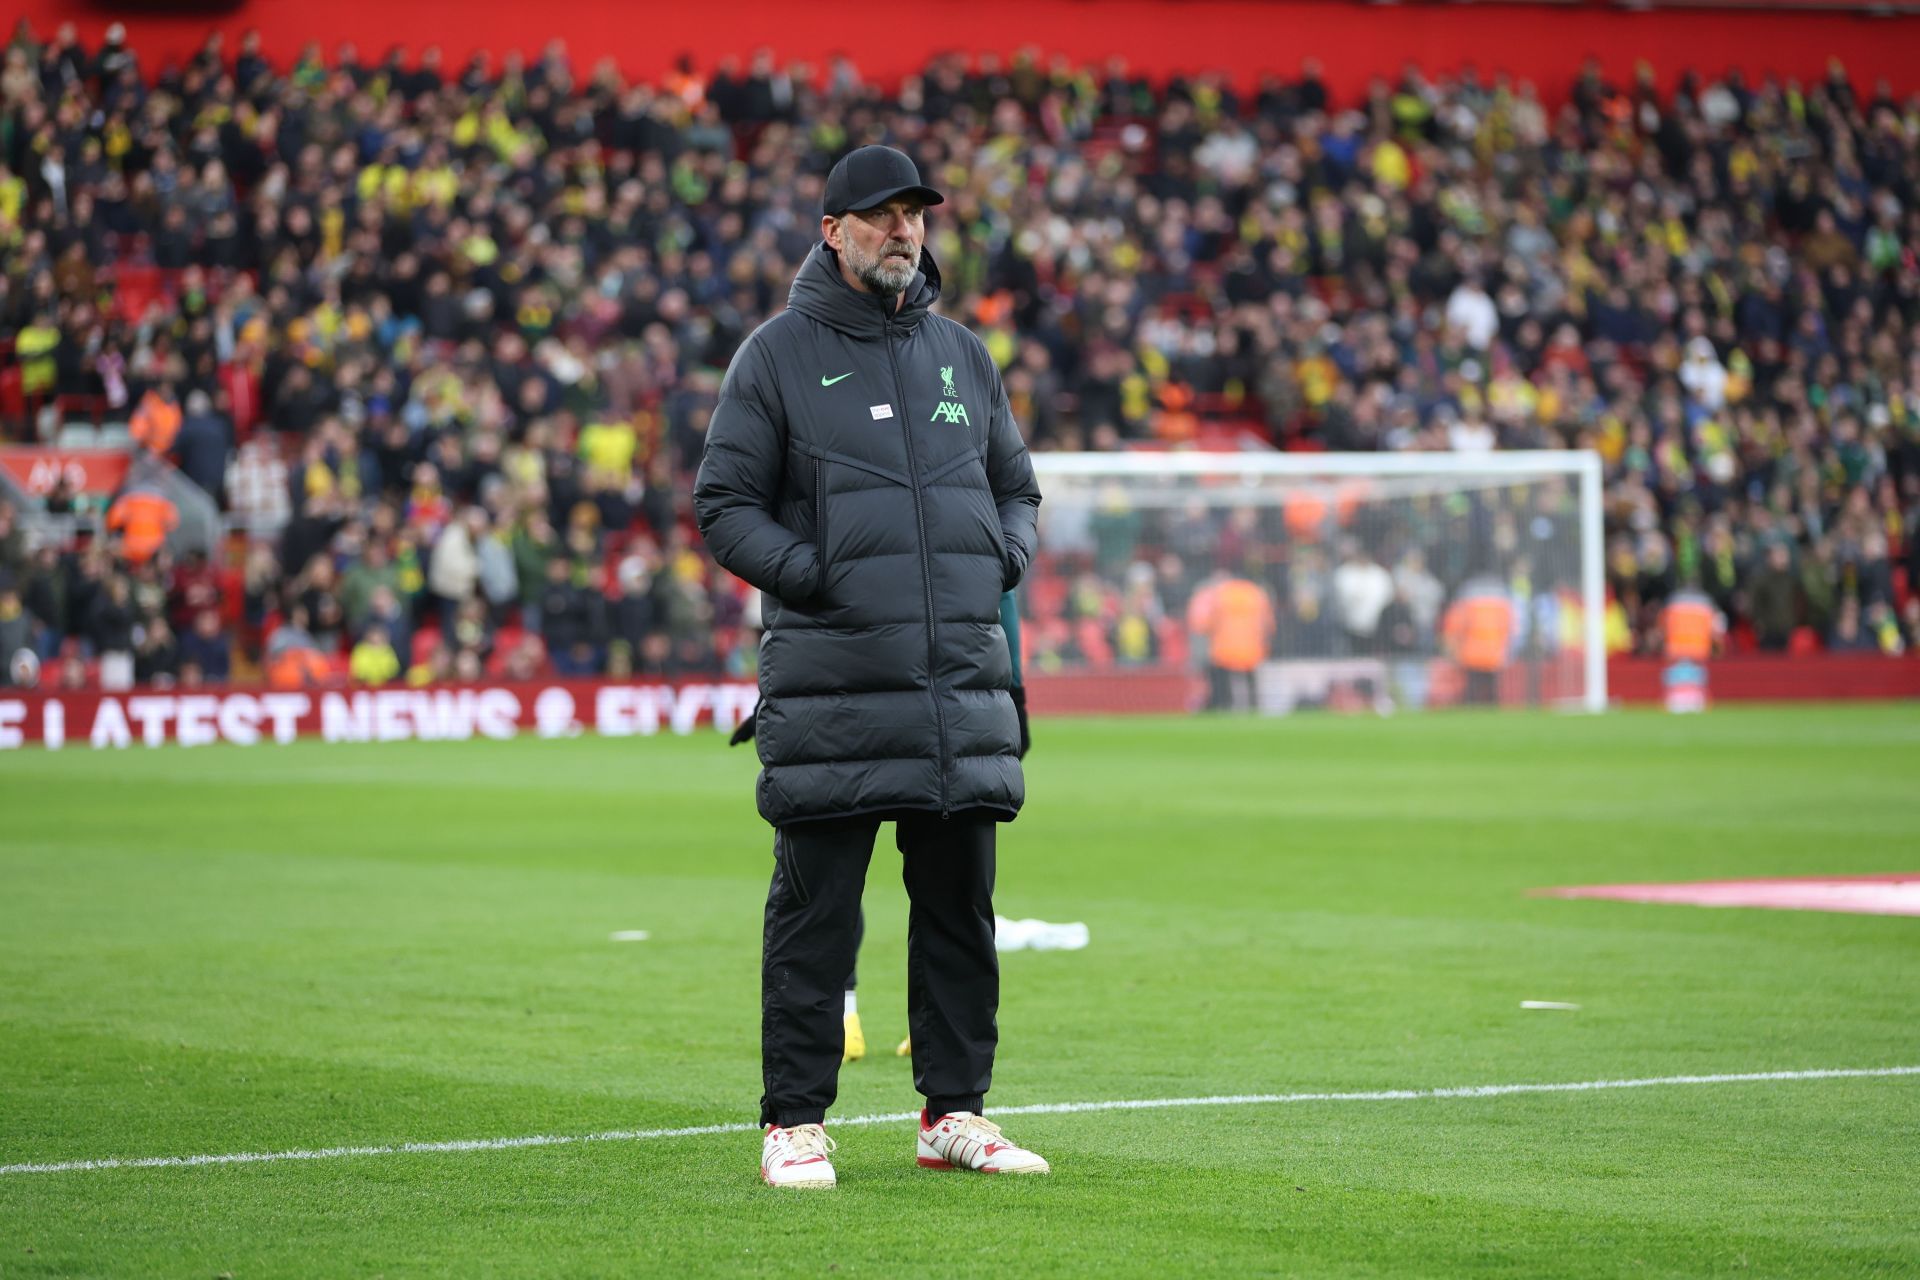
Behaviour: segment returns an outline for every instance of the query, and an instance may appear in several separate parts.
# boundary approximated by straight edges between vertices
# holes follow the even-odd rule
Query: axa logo
[[[965,404],[957,402],[959,394],[953,382],[953,366],[943,366],[939,370],[943,385],[942,395],[948,398],[936,406],[930,421],[970,425]]]

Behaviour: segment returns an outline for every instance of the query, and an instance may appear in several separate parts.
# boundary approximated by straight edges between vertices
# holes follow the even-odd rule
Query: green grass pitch
[[[1477,1085],[1920,1064],[1920,919],[1538,899],[1537,885],[1920,870],[1920,714],[1908,707],[1717,710],[1705,717],[1437,714],[1424,717],[1040,722],[1025,815],[1001,836],[1002,913],[1089,922],[1087,951],[1006,956],[995,1105]],[[751,808],[752,759],[706,732],[696,738],[12,753],[0,758],[0,1164],[552,1135],[752,1121],[757,1093],[757,944],[771,840]],[[1395,1101],[1334,1101],[1012,1117],[1007,1131],[1054,1161],[1051,1178],[993,1179],[918,1170],[906,1123],[842,1128],[833,1193],[774,1193],[758,1183],[752,1133],[251,1164],[0,1174],[0,1276],[485,1276],[768,1275],[1859,1276],[1920,1274],[1920,1075]],[[888,832],[870,875],[861,1007],[877,1056],[843,1070],[839,1116],[899,1112],[918,1104],[903,1060],[905,903]],[[1527,999],[1577,1002],[1575,1012],[1522,1011]]]

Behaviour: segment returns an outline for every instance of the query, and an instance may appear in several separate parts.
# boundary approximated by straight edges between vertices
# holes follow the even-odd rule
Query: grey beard
[[[855,262],[855,275],[872,291],[885,297],[893,297],[902,293],[911,283],[918,266],[918,253],[911,263],[891,266],[882,255],[866,263]]]

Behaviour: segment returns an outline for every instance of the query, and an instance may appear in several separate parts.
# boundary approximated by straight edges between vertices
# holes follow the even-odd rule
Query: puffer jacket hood
[[[881,295],[863,293],[848,284],[841,272],[837,253],[823,241],[806,257],[790,288],[789,307],[853,338],[876,341],[884,337],[890,320],[892,327],[910,331],[919,326],[941,294],[941,277],[930,251],[923,247],[919,268],[896,312]]]
[[[772,824],[880,813],[971,810],[1011,819],[1024,801],[1008,642],[1000,621],[1000,595],[1018,582],[1032,556],[1039,491],[996,366],[976,335],[930,309],[940,292],[939,271],[927,254],[900,310],[845,283],[833,252],[822,245],[810,253],[792,285],[790,307],[758,328],[733,358],[710,423],[695,492],[697,522],[717,562],[764,592],[756,742],[763,765],[757,791],[760,813]]]

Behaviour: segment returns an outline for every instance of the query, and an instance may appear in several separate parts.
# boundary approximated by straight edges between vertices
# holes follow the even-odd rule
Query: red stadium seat
[[[23,370],[16,364],[9,364],[0,369],[0,423],[24,423],[27,415],[27,408],[23,385]]]
[[[154,302],[166,300],[167,291],[163,273],[159,268],[144,264],[124,263],[118,269],[115,308],[121,319],[130,323],[137,322]]]
[[[410,640],[409,653],[409,665],[420,665],[429,661],[441,639],[441,631],[436,627],[422,627],[414,632]]]
[[[97,394],[69,393],[55,397],[55,408],[62,422],[77,416],[83,416],[97,426],[102,420],[108,405],[105,397]]]

